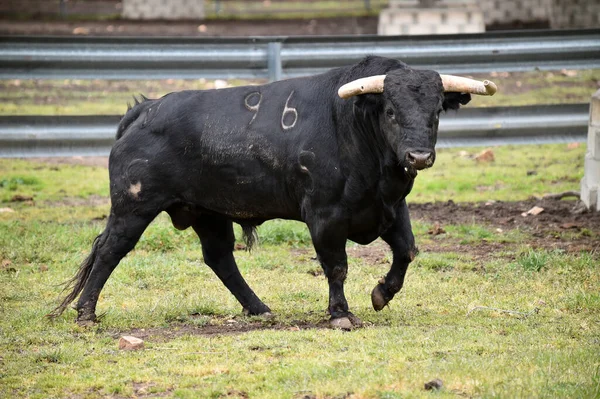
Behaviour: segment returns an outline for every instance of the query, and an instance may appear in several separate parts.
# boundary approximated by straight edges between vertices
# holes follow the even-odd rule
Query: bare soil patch
[[[525,201],[505,202],[500,201],[483,203],[455,203],[451,200],[447,202],[415,204],[409,204],[412,219],[419,219],[432,222],[438,221],[444,224],[460,224],[483,223],[502,228],[524,228],[533,232],[539,232],[554,231],[575,228],[579,229],[586,228],[593,230],[600,228],[600,213],[588,211],[578,213],[576,201],[560,200],[530,199]],[[521,216],[535,206],[539,206],[545,210],[538,215]]]
[[[201,326],[193,325],[188,322],[182,323],[175,323],[167,327],[143,328],[137,328],[126,331],[114,331],[108,332],[116,339],[123,335],[131,335],[141,339],[151,341],[155,343],[167,342],[179,337],[189,335],[212,336],[235,335],[253,331],[265,330],[282,331],[297,331],[309,329],[321,329],[330,328],[327,318],[324,313],[322,322],[315,323],[311,323],[304,321],[294,321],[283,323],[274,320],[254,321],[250,321],[244,316],[237,317],[225,320],[217,318],[212,318],[208,324]],[[252,350],[261,350],[261,348],[256,348]]]

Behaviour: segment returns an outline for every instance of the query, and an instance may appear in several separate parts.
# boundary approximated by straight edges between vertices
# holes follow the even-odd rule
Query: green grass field
[[[77,326],[72,309],[53,322],[43,317],[57,305],[61,283],[70,278],[89,251],[94,237],[102,231],[109,210],[107,169],[102,167],[0,158],[0,398],[300,398],[304,399],[437,397],[534,398],[600,398],[600,276],[599,227],[542,233],[534,228],[500,228],[477,221],[444,224],[445,234],[431,236],[431,221],[415,218],[412,227],[423,250],[409,269],[404,289],[381,313],[371,309],[370,291],[389,268],[391,254],[380,240],[366,247],[348,243],[349,273],[345,291],[352,310],[365,322],[365,327],[348,332],[327,329],[327,283],[315,259],[306,227],[296,222],[270,221],[259,228],[260,246],[252,252],[235,251],[240,270],[255,291],[277,315],[269,320],[242,316],[240,305],[203,263],[201,247],[192,231],[176,231],[164,213],[149,227],[133,252],[122,261],[107,283],[99,302],[100,323],[90,327]],[[481,148],[439,150],[435,167],[419,174],[409,203],[512,201],[579,188],[586,146],[555,145],[495,147],[493,163],[477,163],[472,158]],[[171,91],[214,87],[213,81],[30,81],[0,80],[0,115],[121,114],[133,93],[157,97]],[[598,88],[599,70],[500,74],[490,77],[503,89],[493,98],[477,98],[468,106],[487,106],[586,102]],[[145,349],[133,352],[118,351],[118,338],[126,333],[144,338]],[[440,378],[444,387],[432,392],[424,389],[425,382]],[[230,80],[231,85],[249,83]]]
[[[243,316],[239,305],[202,261],[201,247],[192,231],[175,231],[166,215],[161,215],[145,233],[135,250],[125,258],[110,278],[99,301],[98,313],[104,315],[100,323],[89,328],[76,325],[72,309],[52,323],[44,317],[57,303],[61,283],[71,277],[89,251],[94,237],[103,229],[109,206],[106,168],[0,159],[0,207],[13,210],[0,212],[0,398],[159,398],[332,398],[495,397],[599,398],[600,390],[600,252],[587,250],[542,249],[531,247],[536,231],[512,228],[502,232],[480,223],[445,225],[447,233],[432,238],[428,221],[413,220],[417,242],[432,250],[422,252],[409,269],[404,290],[383,311],[376,313],[370,305],[370,291],[389,266],[391,255],[379,240],[367,247],[348,243],[349,269],[346,292],[352,310],[366,323],[364,327],[347,333],[326,328],[327,284],[315,260],[306,228],[297,222],[271,221],[259,228],[261,245],[251,253],[235,252],[243,276],[276,315],[272,321]],[[518,200],[549,192],[578,189],[585,146],[569,149],[564,144],[494,148],[497,161],[481,166],[456,149],[440,150],[435,167],[419,175],[411,198],[413,202],[454,201]],[[145,349],[133,352],[118,351],[118,338],[125,333],[145,338]],[[435,378],[443,380],[443,389],[430,393],[423,384]],[[600,230],[579,232],[600,243]]]

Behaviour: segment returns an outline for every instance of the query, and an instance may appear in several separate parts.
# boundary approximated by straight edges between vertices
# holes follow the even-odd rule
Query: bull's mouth
[[[403,164],[404,170],[408,176],[414,179],[418,174],[418,170],[422,170],[432,167],[435,160],[435,156],[434,152],[416,151],[407,151]]]
[[[405,164],[404,166],[403,164],[404,172],[412,179],[413,179],[417,177],[418,173],[417,169],[412,166],[409,164]]]

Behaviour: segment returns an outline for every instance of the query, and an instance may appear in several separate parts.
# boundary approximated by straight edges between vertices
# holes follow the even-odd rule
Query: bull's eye
[[[386,115],[389,117],[394,117],[394,111],[390,108],[389,107],[386,111]]]

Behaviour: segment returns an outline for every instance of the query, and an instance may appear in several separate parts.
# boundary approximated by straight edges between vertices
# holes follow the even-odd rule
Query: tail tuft
[[[71,279],[64,283],[64,287],[62,292],[72,290],[53,311],[45,316],[51,319],[54,319],[61,315],[71,302],[75,300],[84,287],[91,273],[96,257],[97,250],[100,243],[100,239],[102,238],[102,234],[98,235],[94,241],[90,255],[84,260],[75,276]]]
[[[251,251],[253,247],[258,241],[259,238],[257,233],[256,226],[252,225],[242,225],[243,237],[244,240],[246,244],[246,249],[247,251]]]

